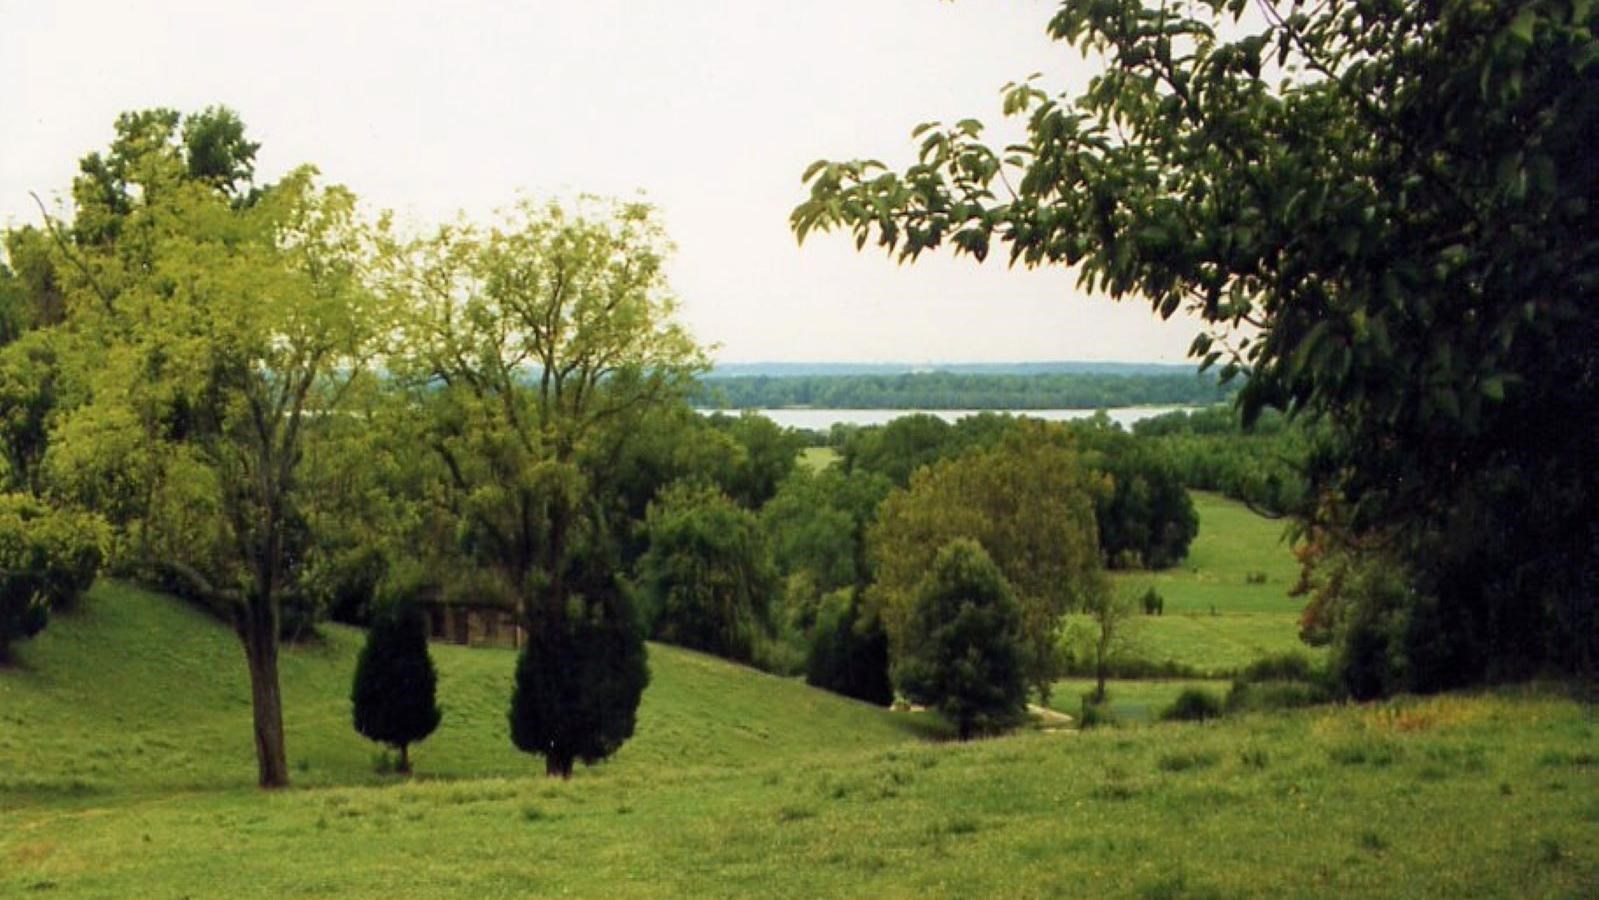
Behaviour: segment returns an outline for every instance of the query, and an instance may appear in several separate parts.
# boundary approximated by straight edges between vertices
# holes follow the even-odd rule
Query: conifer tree
[[[955,724],[961,741],[978,734],[1002,731],[1014,725],[1024,714],[1026,696],[1022,614],[1013,592],[994,562],[975,540],[961,538],[949,542],[938,552],[931,571],[919,588],[908,622],[902,655],[895,666],[895,682],[910,700],[933,707]]]
[[[513,743],[522,751],[544,756],[549,777],[570,778],[576,760],[592,764],[610,756],[633,734],[639,702],[649,679],[643,633],[626,583],[618,578],[610,561],[579,553],[567,578],[573,589],[563,615],[551,615],[540,605],[529,610],[530,633],[518,659],[509,718]]]
[[[383,608],[375,616],[357,663],[352,692],[355,729],[366,738],[395,747],[400,755],[398,772],[410,773],[409,746],[430,736],[440,723],[441,713],[436,701],[437,673],[428,652],[426,625],[420,610],[412,602],[396,601]]]

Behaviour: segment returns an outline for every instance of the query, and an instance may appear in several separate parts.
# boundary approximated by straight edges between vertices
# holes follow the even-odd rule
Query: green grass
[[[799,465],[814,473],[827,468],[835,464],[839,458],[838,452],[830,447],[806,447],[801,450],[798,460]]]
[[[530,896],[1130,896],[1584,896],[1599,877],[1599,721],[1593,708],[1548,692],[1519,691],[1319,709],[1209,723],[1025,734],[964,745],[915,740],[916,722],[701,657],[653,647],[655,677],[637,737],[614,762],[553,783],[506,747],[500,718],[510,654],[438,647],[447,709],[445,727],[416,754],[422,776],[411,782],[371,774],[367,746],[348,731],[343,697],[355,636],[336,629],[327,645],[288,654],[291,756],[308,761],[294,790],[268,795],[252,790],[238,669],[226,632],[169,601],[113,585],[23,650],[24,667],[0,674],[0,770],[10,780],[0,794],[0,896]]]
[[[640,712],[639,733],[613,760],[561,783],[544,779],[540,762],[510,748],[504,717],[514,657],[508,651],[435,646],[445,718],[442,729],[413,753],[419,775],[410,781],[374,772],[374,747],[351,731],[347,695],[359,634],[330,626],[325,642],[286,651],[283,666],[293,790],[266,795],[254,789],[243,656],[226,628],[178,602],[117,584],[101,584],[83,605],[19,648],[19,665],[0,671],[0,896],[531,896],[1124,896],[1129,897],[1588,896],[1599,881],[1599,712],[1552,690],[1525,689],[1231,718],[1204,724],[1143,724],[1193,681],[1112,682],[1112,704],[1125,726],[1088,732],[1036,731],[964,745],[926,740],[939,731],[923,716],[889,713],[690,652],[651,646],[652,683]],[[1220,638],[1268,611],[1245,609],[1214,617]],[[1055,705],[1072,714],[1087,682],[1061,683]],[[1244,550],[1203,549],[1222,567]],[[1155,624],[1213,620],[1171,613]]]
[[[1107,694],[1113,712],[1121,722],[1146,723],[1156,721],[1161,713],[1172,704],[1183,690],[1190,688],[1202,688],[1224,699],[1231,682],[1216,680],[1188,679],[1149,679],[1145,680],[1107,680]],[[1095,689],[1094,679],[1068,679],[1056,683],[1048,707],[1075,717],[1079,715],[1083,695]]]
[[[0,672],[0,808],[17,799],[90,798],[104,794],[218,790],[249,785],[254,771],[249,698],[242,651],[232,633],[190,606],[120,584],[102,582],[76,611],[59,617],[38,638],[18,645],[18,666]],[[933,726],[925,717],[908,719],[693,652],[651,645],[652,684],[639,713],[638,736],[607,767],[622,772],[687,766],[725,768],[764,761],[768,754],[802,755],[847,747],[880,748],[916,738]],[[301,786],[384,782],[371,765],[378,747],[360,738],[350,726],[349,688],[361,634],[330,624],[323,642],[286,650],[282,662],[288,754],[294,780]],[[434,645],[444,719],[440,731],[412,754],[420,774],[436,778],[514,777],[542,771],[538,761],[512,749],[505,718],[515,660],[512,651]]]
[[[1178,566],[1162,572],[1121,572],[1112,576],[1118,589],[1136,602],[1151,585],[1165,598],[1165,612],[1159,617],[1138,615],[1131,629],[1131,655],[1154,662],[1175,661],[1206,674],[1228,674],[1267,654],[1298,651],[1315,658],[1321,654],[1298,640],[1299,613],[1305,601],[1288,595],[1298,576],[1297,564],[1283,536],[1284,523],[1260,517],[1243,505],[1214,494],[1192,492],[1200,524],[1188,557]]]

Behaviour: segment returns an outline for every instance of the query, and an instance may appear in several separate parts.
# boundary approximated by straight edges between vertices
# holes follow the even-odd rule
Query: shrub
[[[1161,594],[1152,586],[1145,591],[1141,598],[1141,604],[1145,615],[1163,615],[1164,607],[1164,600]]]
[[[354,726],[359,733],[372,740],[392,746],[399,751],[397,772],[410,773],[409,745],[427,738],[437,727],[442,716],[436,702],[437,674],[427,648],[427,627],[419,608],[409,603],[393,603],[377,612],[359,657],[352,687]]]
[[[1330,702],[1334,697],[1322,684],[1298,681],[1268,681],[1254,682],[1236,681],[1226,697],[1225,707],[1228,712],[1265,711],[1297,708]]]
[[[1203,721],[1221,717],[1224,709],[1222,701],[1212,692],[1199,688],[1189,688],[1182,691],[1171,706],[1160,714],[1161,720],[1178,721]]]
[[[1108,694],[1104,699],[1096,700],[1097,691],[1083,694],[1079,722],[1079,728],[1084,729],[1106,726],[1113,726],[1119,724],[1119,720],[1110,706]]]
[[[46,626],[51,608],[69,605],[91,586],[103,562],[109,537],[105,523],[95,516],[51,508],[29,496],[18,494],[0,494],[0,660],[5,660],[11,640],[34,636]]]
[[[1238,679],[1247,682],[1276,681],[1293,681],[1314,682],[1322,680],[1324,674],[1314,668],[1310,659],[1304,654],[1292,651],[1264,656],[1249,664],[1239,674]]]

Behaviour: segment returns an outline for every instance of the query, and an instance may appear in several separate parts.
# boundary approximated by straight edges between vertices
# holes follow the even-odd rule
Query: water
[[[906,415],[931,414],[951,423],[968,416],[989,412],[1029,417],[1049,421],[1069,421],[1091,417],[1101,410],[1086,409],[962,410],[869,409],[782,408],[778,409],[754,409],[749,411],[768,417],[780,426],[805,430],[827,432],[835,423],[865,426],[882,425]],[[1181,406],[1141,406],[1103,409],[1111,420],[1128,429],[1137,421],[1173,411],[1192,408]]]

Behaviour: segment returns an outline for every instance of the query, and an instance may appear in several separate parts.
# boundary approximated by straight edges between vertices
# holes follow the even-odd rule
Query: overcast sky
[[[0,223],[37,222],[28,190],[63,196],[81,156],[108,145],[117,112],[160,105],[191,112],[218,102],[236,109],[261,147],[258,173],[270,177],[306,161],[355,190],[372,209],[392,208],[427,222],[461,211],[482,218],[517,195],[643,194],[658,206],[677,248],[670,273],[688,324],[722,361],[1182,361],[1196,327],[1188,321],[1161,322],[1141,300],[1117,303],[1080,294],[1072,272],[1010,270],[998,259],[984,266],[940,256],[902,267],[872,249],[857,254],[845,234],[812,238],[800,248],[787,228],[787,213],[805,196],[799,175],[816,158],[874,157],[901,166],[912,157],[911,128],[924,120],[981,117],[999,141],[1018,132],[998,116],[1001,85],[1043,70],[1054,86],[1082,85],[1092,73],[1077,54],[1046,39],[1049,0],[563,0],[559,2],[83,2],[0,0],[0,64],[5,130],[0,150]]]

